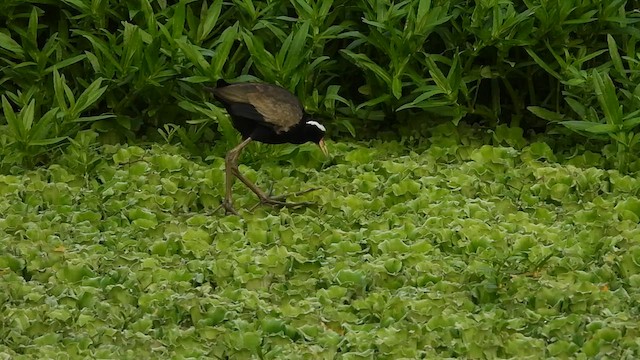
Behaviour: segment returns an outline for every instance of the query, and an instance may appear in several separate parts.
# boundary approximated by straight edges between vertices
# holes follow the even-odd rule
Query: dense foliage
[[[0,91],[3,95],[4,119],[0,119],[0,166],[6,170],[12,165],[41,163],[78,131],[91,126],[108,142],[149,136],[153,139],[179,139],[194,152],[202,148],[194,144],[217,139],[225,132],[215,126],[222,116],[218,108],[201,105],[205,97],[199,84],[222,78],[234,80],[260,79],[281,84],[302,97],[308,110],[332,119],[333,133],[391,126],[403,121],[429,121],[429,117],[480,122],[493,128],[500,123],[540,130],[549,123],[560,123],[592,139],[595,150],[611,141],[606,151],[619,154],[612,164],[625,172],[629,166],[628,154],[637,149],[640,102],[640,61],[635,45],[640,38],[638,0],[507,0],[503,1],[433,0],[312,0],[271,1],[152,0],[130,1],[102,0],[10,0],[0,3]]]
[[[2,0],[0,8],[0,358],[346,358],[640,358],[640,180],[630,174],[640,170],[638,151],[640,114],[639,0],[228,0]],[[301,98],[308,111],[324,118],[334,140],[358,133],[360,141],[330,141],[331,159],[325,159],[315,147],[253,144],[243,154],[241,171],[260,186],[278,193],[322,187],[299,198],[318,205],[302,209],[251,208],[257,200],[246,188],[236,185],[234,198],[242,216],[223,216],[219,209],[224,182],[224,153],[238,138],[226,115],[201,89],[221,78],[231,81],[260,80],[283,85]]]
[[[241,212],[242,217],[214,215],[222,191],[223,158],[214,158],[212,167],[169,145],[144,149],[132,146],[110,146],[82,152],[68,151],[60,163],[19,175],[0,175],[0,305],[0,357],[5,358],[260,358],[267,359],[444,358],[461,356],[467,358],[639,358],[640,208],[639,179],[591,167],[599,161],[592,155],[581,155],[560,166],[546,144],[537,142],[519,150],[509,147],[483,145],[493,140],[473,134],[468,128],[449,125],[436,128],[430,140],[408,146],[397,142],[333,144],[335,158],[323,164],[321,152],[310,144],[297,149],[308,156],[292,156],[293,146],[278,146],[278,156],[257,160],[246,157],[243,171],[263,186],[276,181],[275,192],[293,191],[319,185],[324,189],[304,196],[319,205],[303,210],[274,212],[269,206]],[[238,205],[248,209],[257,200],[245,187],[236,187]],[[94,160],[95,171],[79,171],[80,153]],[[514,133],[507,138],[515,144],[524,140]]]

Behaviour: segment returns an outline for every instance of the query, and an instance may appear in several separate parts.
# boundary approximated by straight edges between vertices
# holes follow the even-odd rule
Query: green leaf
[[[30,15],[29,20],[27,31],[29,41],[33,44],[37,44],[37,40],[38,20],[38,11],[37,7],[34,6],[31,11]]]
[[[546,63],[531,49],[529,48],[525,48],[525,50],[541,68],[554,77],[559,80],[562,80],[562,77]]]
[[[142,0],[140,1],[141,9],[147,22],[147,31],[150,31],[153,35],[157,31],[155,15],[153,11],[153,8],[149,0]]]
[[[594,9],[581,14],[580,18],[567,20],[563,21],[562,24],[567,25],[585,24],[591,22],[596,21],[599,19],[596,17],[594,17],[598,12],[599,11]]]
[[[212,1],[211,7],[207,9],[207,2],[202,2],[201,18],[199,24],[197,33],[196,42],[200,44],[203,41],[210,36],[211,32],[216,25],[222,9],[223,0]]]
[[[24,132],[23,125],[20,119],[16,115],[13,108],[4,95],[2,95],[2,101],[4,114],[9,127],[14,134],[15,137],[19,139],[24,139]]]
[[[29,141],[29,145],[34,146],[46,146],[55,144],[65,140],[69,138],[67,137],[55,137],[55,138],[36,140]]]
[[[23,137],[26,138],[33,124],[34,119],[35,105],[35,100],[32,99],[26,108],[20,112],[20,116],[22,125],[21,127]]]
[[[285,39],[280,47],[280,48],[275,57],[276,65],[279,70],[283,70],[284,69],[284,65],[286,58],[287,53],[291,44],[293,40],[294,33],[292,31]]]
[[[386,94],[373,99],[372,99],[360,104],[356,109],[356,110],[360,110],[368,107],[372,107],[378,104],[386,102],[392,99],[392,95]]]
[[[447,76],[447,80],[448,84],[452,87],[452,92],[457,93],[460,86],[464,83],[462,80],[462,67],[460,63],[460,56],[458,52],[453,56],[453,60],[451,64],[449,73]]]
[[[316,14],[317,16],[322,17],[326,16],[330,13],[334,0],[325,0],[320,2],[320,7],[317,11]],[[302,4],[307,4],[307,2],[306,1],[298,0],[298,3],[303,3],[300,5],[303,6]]]
[[[22,59],[24,58],[24,52],[20,45],[9,36],[2,32],[0,32],[0,48],[3,48],[11,52],[19,58]]]
[[[56,68],[55,70],[54,68],[53,75],[54,95],[56,100],[56,104],[58,108],[62,109],[63,113],[68,111],[68,107],[67,103],[65,99],[65,93],[64,86],[65,88],[64,80],[64,76],[59,73]]]
[[[339,51],[346,57],[350,60],[356,65],[364,69],[370,70],[382,80],[391,88],[392,86],[392,81],[391,77],[388,72],[374,62],[367,56],[363,54],[357,54],[347,49],[343,49]]]
[[[335,279],[339,285],[358,285],[363,286],[366,282],[366,275],[361,271],[355,271],[346,269],[344,270],[340,270],[336,275]]]
[[[74,106],[71,110],[71,112],[78,115],[97,102],[107,89],[107,86],[101,88],[100,85],[102,84],[103,78],[98,78],[88,86],[82,94],[78,98]]]
[[[350,119],[341,119],[336,122],[341,125],[349,132],[351,136],[355,138],[356,136],[356,132],[355,128],[352,123]]]
[[[143,50],[143,43],[141,37],[141,32],[138,26],[125,22],[122,24],[124,25],[123,40],[122,45],[124,52],[122,55],[120,62],[123,68],[128,68],[136,63],[135,58],[136,54]]]
[[[181,0],[173,6],[173,16],[171,16],[169,20],[171,29],[172,39],[177,39],[181,37],[183,33],[185,28],[186,10],[186,0]]]
[[[420,108],[424,106],[429,101],[426,101],[436,95],[444,94],[443,90],[438,87],[432,86],[428,86],[417,90],[422,90],[423,92],[411,102],[403,105],[399,107],[396,111],[399,111],[411,108]]]
[[[562,121],[561,124],[573,130],[580,131],[585,131],[590,132],[596,134],[606,134],[617,131],[618,127],[612,124],[602,124],[593,122],[585,121]]]
[[[260,333],[256,332],[241,332],[239,335],[239,345],[241,349],[246,349],[253,350],[257,349],[261,346],[262,340]]]
[[[402,96],[402,82],[399,76],[394,76],[392,82],[392,92],[394,96],[396,99],[400,99]]]
[[[58,107],[51,109],[40,118],[35,124],[31,130],[30,135],[31,143],[39,141],[45,139],[53,134],[49,133],[51,125],[55,119],[56,116],[59,111]],[[57,135],[56,133],[52,135]],[[48,145],[47,143],[43,145]]]
[[[411,248],[406,244],[399,238],[392,238],[394,239],[389,239],[382,242],[379,245],[380,250],[384,253],[399,254],[407,253]]]
[[[311,17],[315,13],[314,10],[310,5],[308,1],[302,0],[292,0],[292,3],[294,3],[294,5],[298,5],[299,8],[303,11],[304,11],[304,15],[307,17]],[[320,3],[324,3],[324,0],[323,2]]]
[[[294,35],[290,46],[287,52],[287,55],[285,59],[284,66],[285,71],[290,72],[295,71],[301,62],[304,61],[303,50],[305,46],[309,31],[309,22],[305,21],[297,30]]]
[[[623,129],[627,131],[631,130],[637,126],[638,125],[640,125],[640,117],[633,117],[635,118],[630,118],[624,121],[623,124]]]
[[[48,73],[52,72],[55,70],[59,70],[66,67],[82,61],[87,58],[87,54],[81,54],[63,60],[45,69],[45,72]]]
[[[416,13],[416,21],[418,25],[416,27],[418,30],[418,34],[423,32],[419,29],[424,29],[429,22],[430,22],[428,17],[431,10],[431,0],[424,1],[419,1]]]
[[[384,266],[388,273],[393,274],[399,273],[402,268],[403,264],[401,260],[397,259],[389,259],[385,261]]]
[[[565,97],[565,100],[567,103],[572,109],[572,110],[578,114],[579,118],[584,119],[587,117],[587,110],[585,106],[582,103],[575,99],[570,97]]]
[[[113,118],[117,118],[117,116],[113,114],[105,114],[101,115],[93,116],[82,117],[76,118],[78,119],[71,120],[71,122],[92,122]]]
[[[102,65],[98,59],[96,55],[88,51],[85,51],[85,54],[94,71],[94,72],[99,73],[103,71],[102,69]],[[51,69],[54,71],[55,67]]]
[[[253,61],[262,65],[261,70],[264,74],[266,76],[270,78],[275,78],[275,74],[272,72],[276,69],[273,68],[276,63],[274,56],[269,52],[265,49],[263,44],[259,37],[255,37],[245,31],[242,32],[242,37],[253,60]]]
[[[607,124],[591,123],[594,125],[589,127],[585,128],[586,131],[596,134],[609,134],[619,130],[619,127],[615,125],[611,124]]]
[[[119,62],[113,55],[112,46],[100,39],[96,38],[93,34],[86,31],[73,29],[72,32],[82,36],[89,40],[93,47],[95,52],[99,53],[109,61],[109,65],[115,67],[117,71],[122,72],[123,70]]]
[[[435,62],[432,56],[426,56],[426,62],[429,69],[429,73],[436,84],[443,92],[444,94],[448,95],[452,93],[452,87],[451,87],[448,79],[444,75]]]
[[[91,10],[89,6],[85,1],[79,0],[62,0],[63,2],[68,4],[80,11],[82,13],[91,13]]]
[[[545,120],[553,122],[561,122],[566,123],[566,121],[562,121],[565,119],[565,116],[559,113],[555,112],[553,112],[544,108],[537,106],[530,106],[526,108],[535,115]]]
[[[607,34],[607,40],[609,52],[613,64],[618,73],[626,79],[628,79],[628,77],[620,56],[616,42],[611,34]]]
[[[236,141],[238,134],[227,115],[218,107],[210,103],[206,103],[207,109],[200,106],[196,106],[195,104],[184,101],[179,103],[182,108],[189,109],[192,111],[201,113],[211,119],[215,120],[218,126],[218,131],[222,134],[224,139],[228,141]]]
[[[593,70],[593,84],[595,92],[606,119],[608,123],[620,126],[622,125],[622,109],[617,97],[616,89],[611,79],[608,74],[601,76],[597,70]]]
[[[327,92],[324,98],[324,106],[329,109],[332,110],[336,108],[335,102],[337,101],[348,107],[352,106],[352,103],[343,97],[339,95],[340,85],[331,85],[327,87]]]
[[[315,58],[313,62],[310,64],[308,68],[310,71],[315,69],[322,63],[331,59],[327,56],[322,56]]]
[[[211,246],[212,239],[208,232],[202,229],[189,228],[182,236],[182,243],[184,250],[189,252],[193,254],[197,258],[201,258],[205,256],[208,252]]]
[[[189,76],[191,77],[181,78],[180,81],[182,81],[190,83],[199,84],[209,82],[211,81],[211,78],[206,76]]]
[[[180,49],[183,53],[202,73],[206,73],[209,66],[201,52],[201,48],[188,42],[184,39],[177,39],[176,42]]]
[[[237,35],[239,23],[237,21],[234,25],[224,30],[222,34],[218,37],[218,44],[215,49],[215,52],[211,64],[209,74],[215,78],[221,78],[222,70],[224,66],[229,59],[229,54],[235,42],[235,39]]]

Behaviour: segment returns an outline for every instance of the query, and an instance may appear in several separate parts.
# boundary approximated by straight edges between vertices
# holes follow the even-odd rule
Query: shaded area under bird
[[[219,80],[215,88],[205,87],[220,102],[224,105],[232,121],[233,127],[241,133],[243,141],[227,153],[225,160],[226,184],[225,196],[221,206],[228,212],[236,214],[232,201],[232,184],[236,177],[258,196],[260,203],[295,207],[310,204],[302,203],[286,202],[286,195],[274,197],[268,195],[254,184],[238,170],[238,159],[243,148],[247,146],[251,141],[256,141],[269,144],[280,144],[285,143],[302,144],[308,142],[314,142],[320,147],[324,154],[329,155],[323,139],[326,131],[325,127],[305,113],[300,100],[287,90],[275,85],[263,83],[228,83],[223,80]],[[299,195],[315,190],[314,188],[289,195]]]

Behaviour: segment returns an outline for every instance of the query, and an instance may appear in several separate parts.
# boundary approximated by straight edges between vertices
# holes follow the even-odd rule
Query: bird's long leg
[[[298,196],[313,191],[320,189],[318,188],[313,188],[294,193],[277,196],[271,196],[267,194],[258,187],[247,178],[239,172],[239,171],[236,163],[232,169],[237,177],[242,182],[254,192],[258,197],[260,201],[259,205],[260,204],[266,204],[293,207],[306,206],[311,205],[314,203],[306,202],[289,202],[285,201],[288,196]],[[251,210],[252,210],[256,207],[254,206]]]
[[[233,208],[232,191],[232,187],[234,180],[234,176],[237,176],[239,173],[238,169],[237,160],[243,148],[247,146],[251,140],[250,136],[227,153],[225,160],[225,184],[226,188],[225,197],[222,203],[222,207],[224,208],[227,213],[232,213],[237,215],[237,211]]]
[[[304,202],[296,202],[298,203],[284,201],[287,196],[295,195],[293,196],[301,195],[307,193],[311,191],[317,190],[316,188],[303,191],[291,194],[272,197],[267,194],[258,187],[242,174],[240,173],[236,162],[231,168],[231,169],[236,177],[247,186],[250,190],[256,194],[260,201],[259,205],[260,204],[267,204],[284,206],[295,207],[308,205],[312,205],[312,203]]]
[[[268,195],[247,178],[239,171],[238,164],[238,159],[241,151],[252,139],[249,137],[229,152],[225,160],[227,187],[227,194],[226,199],[229,204],[231,200],[231,186],[233,182],[233,177],[236,177],[261,199],[268,198]]]
[[[260,204],[267,204],[294,207],[309,205],[313,203],[305,202],[285,202],[286,196],[297,196],[319,189],[314,188],[290,194],[277,196],[273,197],[268,195],[240,172],[238,166],[238,159],[242,150],[253,140],[249,137],[227,153],[225,160],[226,190],[225,197],[222,206],[227,213],[237,214],[232,202],[232,187],[235,176],[252,191],[256,194],[260,201]]]

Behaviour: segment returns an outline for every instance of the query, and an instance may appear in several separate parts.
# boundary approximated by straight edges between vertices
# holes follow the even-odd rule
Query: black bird
[[[272,197],[268,195],[239,172],[237,161],[243,148],[253,140],[269,144],[280,144],[285,143],[302,144],[308,142],[313,142],[319,145],[324,154],[328,156],[328,151],[324,142],[325,127],[305,113],[301,103],[294,95],[284,88],[274,85],[262,83],[238,83],[230,84],[220,79],[214,88],[205,88],[213,94],[214,98],[223,104],[231,118],[234,128],[241,133],[243,141],[227,153],[225,160],[226,182],[226,191],[222,206],[228,212],[237,214],[232,203],[232,186],[235,176],[256,194],[262,203],[285,206],[295,206],[308,205],[308,203],[294,203],[285,201],[286,195]],[[315,188],[293,194],[295,196],[315,190]]]

